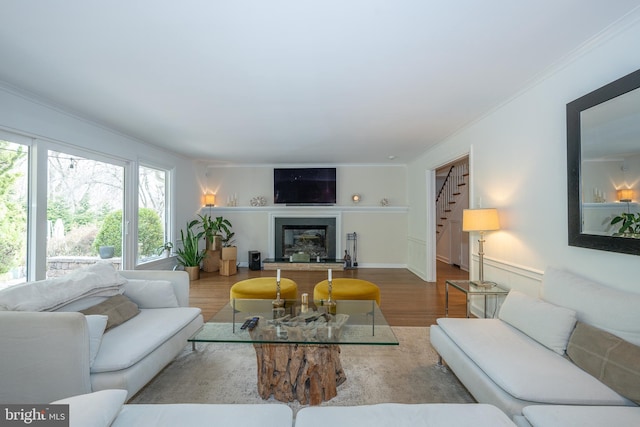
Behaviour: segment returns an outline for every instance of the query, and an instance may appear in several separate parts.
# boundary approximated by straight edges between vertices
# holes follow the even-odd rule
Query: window
[[[124,167],[114,164],[57,151],[48,151],[48,181],[47,214],[48,229],[47,242],[47,277],[55,277],[62,276],[77,268],[94,263],[100,258],[111,259],[116,268],[121,268],[123,249]]]
[[[8,132],[0,129],[0,289],[23,282],[61,276],[81,267],[107,257],[117,269],[132,269],[137,264],[158,259],[164,256],[160,248],[171,240],[170,217],[170,170],[148,165],[138,166],[135,162],[87,151],[77,147],[62,145],[56,142]]]
[[[5,140],[0,134],[0,288],[26,281],[27,264],[28,189],[29,146]]]
[[[146,262],[164,256],[163,245],[170,240],[169,233],[167,207],[167,183],[168,171],[148,166],[139,165],[138,178],[138,263]]]

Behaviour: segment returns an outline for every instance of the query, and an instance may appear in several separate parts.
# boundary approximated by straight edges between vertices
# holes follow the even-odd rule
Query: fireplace
[[[336,259],[336,243],[337,235],[336,218],[330,217],[276,217],[274,220],[274,250],[275,258],[301,257],[315,260],[318,256],[322,259]]]

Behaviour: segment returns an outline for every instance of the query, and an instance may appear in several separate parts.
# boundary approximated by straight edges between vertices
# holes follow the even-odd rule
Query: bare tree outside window
[[[118,268],[122,268],[123,242],[124,166],[60,151],[48,150],[47,155],[47,236],[46,265],[47,277],[57,277],[88,264],[92,264],[102,258],[107,258]],[[29,145],[0,139],[0,288],[24,282],[27,274],[28,231],[29,169]],[[139,166],[138,194],[139,202],[137,259],[139,263],[159,258],[165,254],[161,250],[169,240],[167,189],[169,171],[148,166]]]
[[[48,228],[47,251],[47,277],[61,276],[84,264],[95,263],[101,256],[100,247],[113,247],[103,257],[111,258],[117,267],[121,266],[122,245],[122,212],[124,196],[124,167],[113,164],[55,151],[49,151],[48,160],[48,189],[47,212]],[[119,223],[113,228],[113,220],[120,213]]]

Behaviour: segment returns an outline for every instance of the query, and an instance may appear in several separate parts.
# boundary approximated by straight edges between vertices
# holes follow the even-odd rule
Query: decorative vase
[[[222,236],[218,235],[214,235],[212,241],[207,238],[206,241],[206,249],[207,251],[212,250],[210,251],[219,250],[222,248]]]
[[[200,274],[200,267],[198,266],[184,266],[185,270],[188,274],[189,276],[189,280],[192,281],[199,280]]]

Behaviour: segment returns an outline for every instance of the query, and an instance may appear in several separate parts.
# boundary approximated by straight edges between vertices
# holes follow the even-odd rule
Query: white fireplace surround
[[[275,240],[276,218],[331,218],[335,219],[335,226],[336,234],[335,238],[336,250],[336,257],[339,258],[339,255],[343,253],[342,242],[342,214],[339,212],[323,212],[315,214],[308,211],[294,211],[285,213],[276,212],[269,213],[268,251],[268,258],[275,258]]]

